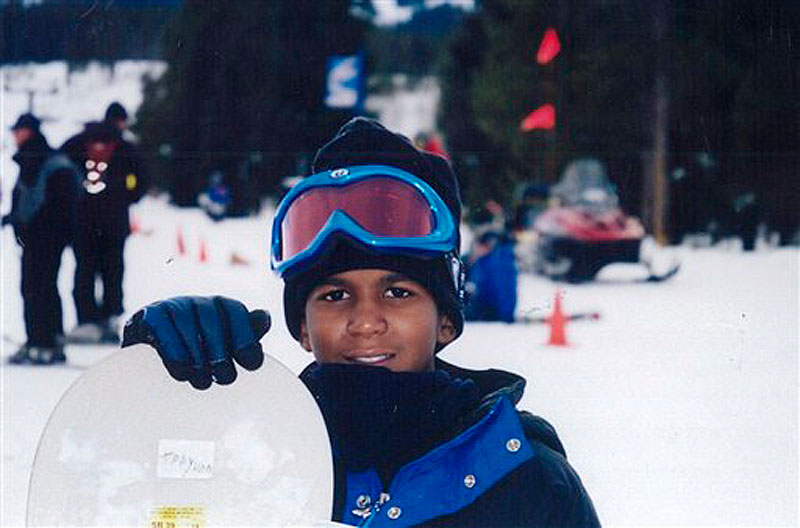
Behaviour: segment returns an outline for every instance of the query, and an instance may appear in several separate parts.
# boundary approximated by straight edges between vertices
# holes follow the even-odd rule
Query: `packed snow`
[[[607,267],[593,284],[563,285],[528,274],[519,277],[519,313],[549,316],[557,290],[562,292],[566,313],[600,311],[600,320],[569,323],[566,347],[547,346],[549,326],[468,323],[461,338],[442,352],[444,359],[469,368],[503,368],[526,376],[529,386],[520,406],[546,418],[557,428],[572,464],[580,475],[605,526],[793,526],[798,524],[798,249],[760,245],[758,251],[744,254],[735,243],[708,248],[673,247],[682,264],[680,274],[661,284],[637,282],[644,274],[627,264]],[[225,295],[272,312],[273,328],[262,342],[266,351],[297,373],[312,359],[289,335],[282,318],[282,284],[269,270],[267,246],[272,207],[268,202],[258,216],[214,223],[197,209],[175,209],[164,195],[147,197],[131,209],[139,230],[126,243],[125,307],[128,315],[149,302],[173,295]],[[112,347],[69,346],[68,365],[42,368],[2,366],[2,526],[24,526],[28,480],[37,442],[58,399],[85,370],[114,351]],[[132,110],[141,98],[135,76],[110,81],[101,69],[73,85],[103,85],[67,104],[67,94],[52,95],[54,107],[37,99],[36,110],[50,117],[43,130],[57,144],[78,129],[81,121],[99,118],[109,101],[120,100]],[[10,229],[2,231],[2,354],[4,360],[25,337],[19,291],[20,253]],[[28,105],[25,93],[3,93],[2,210],[8,211],[8,196],[16,176],[8,127]],[[70,250],[64,256],[59,281],[67,331],[76,324],[71,294],[74,259]],[[178,253],[178,232],[185,237],[186,254]],[[205,245],[208,261],[199,261],[200,246]],[[140,72],[152,66],[138,65]]]

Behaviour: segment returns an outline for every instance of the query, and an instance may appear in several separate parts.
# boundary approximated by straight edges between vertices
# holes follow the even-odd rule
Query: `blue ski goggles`
[[[410,173],[394,167],[379,165],[364,165],[326,171],[309,176],[293,187],[278,205],[272,228],[272,267],[283,279],[313,263],[324,249],[329,239],[335,235],[344,235],[377,252],[427,256],[456,255],[457,231],[458,227],[445,203],[429,184]]]

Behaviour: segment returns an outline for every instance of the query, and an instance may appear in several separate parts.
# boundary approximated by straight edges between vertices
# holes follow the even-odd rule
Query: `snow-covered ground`
[[[566,311],[600,310],[601,321],[572,323],[568,327],[569,348],[547,347],[548,329],[542,325],[468,324],[463,336],[444,352],[446,359],[470,367],[500,367],[526,375],[530,384],[522,406],[550,419],[559,430],[570,457],[592,495],[601,518],[607,525],[791,525],[797,521],[798,327],[798,250],[792,249],[745,254],[723,249],[682,250],[683,271],[670,282],[662,284],[628,284],[618,281],[633,274],[622,268],[605,270],[596,284],[563,287]],[[133,209],[144,234],[133,235],[126,248],[125,304],[130,312],[153,300],[177,294],[223,294],[271,311],[276,325],[263,341],[267,351],[297,372],[311,359],[288,335],[281,312],[281,283],[268,271],[267,246],[268,211],[261,217],[213,223],[196,210],[176,210],[163,199],[148,198]],[[82,370],[69,368],[46,369],[6,367],[3,372],[3,467],[4,525],[23,524],[27,479],[38,438],[55,403]],[[15,341],[23,341],[22,306],[17,291],[19,275],[18,251],[8,230],[3,233],[3,320],[6,334]],[[557,285],[539,278],[524,275],[520,283],[521,311],[547,314]],[[66,253],[60,279],[67,329],[75,322],[70,294],[73,257]],[[72,347],[68,351],[71,365],[88,366],[111,352],[108,348]],[[187,244],[187,256],[177,254],[177,229],[181,228]],[[200,240],[205,241],[209,262],[198,262]],[[229,263],[233,252],[250,262],[249,266]],[[12,348],[4,342],[6,356]]]
[[[544,325],[468,324],[462,337],[443,352],[445,359],[467,367],[498,367],[518,372],[530,381],[521,406],[549,419],[558,429],[571,461],[590,492],[604,526],[797,526],[798,518],[798,249],[768,249],[746,254],[729,247],[695,249],[677,248],[683,266],[676,278],[663,284],[629,283],[637,271],[621,266],[604,270],[596,282],[584,285],[558,285],[536,276],[521,276],[519,311],[547,315],[557,288],[562,288],[566,312],[601,311],[600,321],[570,323],[567,328],[570,347],[547,347],[548,328]],[[274,327],[262,342],[269,353],[297,372],[312,359],[290,337],[283,321],[280,282],[269,272],[267,248],[270,207],[257,217],[213,223],[198,211],[172,208],[163,197],[148,197],[132,209],[141,231],[130,238],[126,248],[125,305],[129,314],[150,301],[177,294],[223,294],[272,311]],[[50,368],[2,367],[2,526],[24,525],[28,477],[39,436],[58,399],[83,370],[112,352],[110,348],[72,347],[67,350],[70,366]],[[9,229],[0,234],[2,261],[2,356],[14,351],[10,341],[24,340],[19,282],[19,252]],[[59,280],[67,330],[76,323],[71,293],[74,258],[66,252]],[[67,122],[81,120],[66,106],[46,110],[50,116],[69,116],[49,123],[51,133],[75,133]],[[3,131],[23,109],[24,99],[6,94],[3,103]],[[7,133],[3,141],[3,191],[10,190],[15,177]],[[128,84],[95,99],[97,108],[87,119],[100,117],[107,103],[134,91]],[[187,255],[177,254],[177,231],[185,236]],[[207,247],[208,263],[198,259],[201,242]],[[230,263],[233,253],[250,262],[244,266]],[[1,212],[8,210],[5,195]]]

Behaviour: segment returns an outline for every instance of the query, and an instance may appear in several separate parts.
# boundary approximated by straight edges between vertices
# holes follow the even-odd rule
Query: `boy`
[[[406,138],[392,133],[373,121],[356,117],[316,154],[313,175],[300,182],[279,204],[273,227],[273,267],[285,279],[284,304],[288,330],[316,360],[299,376],[317,400],[330,435],[334,457],[335,489],[333,520],[353,525],[430,526],[599,526],[594,510],[552,427],[542,419],[514,409],[526,382],[515,374],[494,370],[470,371],[442,362],[435,354],[458,337],[463,327],[458,225],[461,206],[456,179],[445,159],[417,150]],[[258,340],[269,326],[263,310],[249,313],[241,303],[223,298],[180,297],[148,305],[126,324],[123,346],[141,341],[154,345],[172,376],[199,388],[236,379],[234,361],[249,370],[259,367],[264,357]]]

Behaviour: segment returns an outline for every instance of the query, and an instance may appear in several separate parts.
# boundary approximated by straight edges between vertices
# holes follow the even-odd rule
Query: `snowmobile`
[[[581,159],[568,165],[560,182],[551,188],[551,201],[553,205],[536,217],[533,227],[535,244],[534,270],[553,279],[577,283],[592,280],[604,266],[614,263],[638,263],[644,265],[650,274],[644,280],[651,281],[665,280],[677,273],[679,265],[673,261],[666,264],[656,261],[652,245],[645,236],[645,230],[639,220],[624,213],[620,207],[618,197],[613,187],[609,182],[603,165],[596,159]]]

